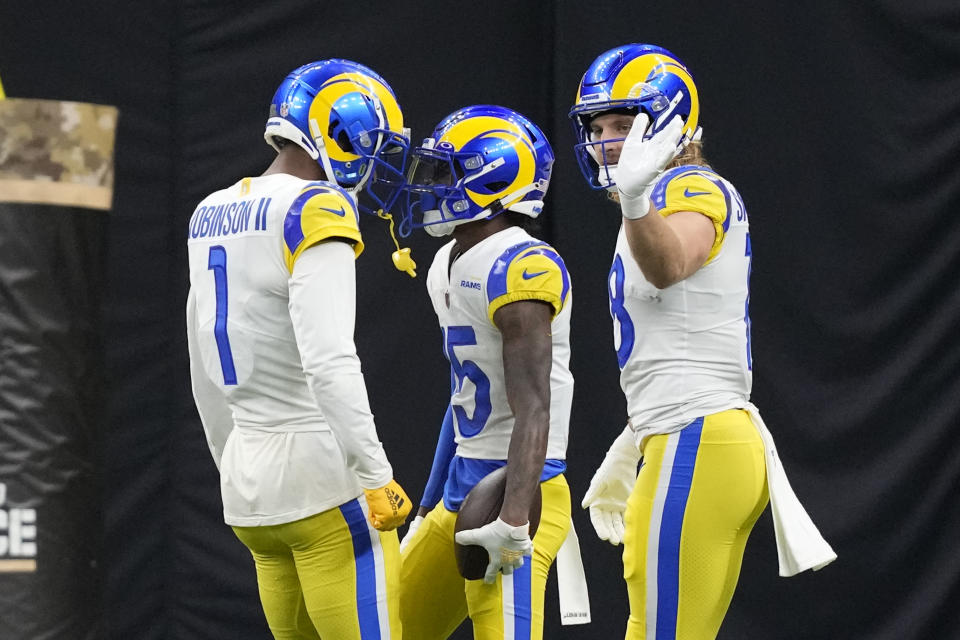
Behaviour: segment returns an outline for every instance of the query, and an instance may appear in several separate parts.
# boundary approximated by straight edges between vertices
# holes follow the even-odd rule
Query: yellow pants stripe
[[[250,550],[255,562],[261,601],[268,624],[274,637],[279,640],[334,638],[345,640],[384,640],[400,638],[399,600],[399,544],[396,532],[378,532],[366,520],[366,505],[362,498],[299,521],[277,525],[258,527],[233,527],[237,536]]]
[[[644,447],[644,461],[625,514],[624,572],[631,604],[626,638],[630,640],[708,640],[716,636],[737,584],[747,538],[768,500],[763,447],[759,434],[744,410],[732,410],[699,418],[678,433],[652,436]]]

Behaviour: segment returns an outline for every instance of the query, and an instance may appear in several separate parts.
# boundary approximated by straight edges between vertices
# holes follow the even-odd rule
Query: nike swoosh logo
[[[341,207],[339,210],[330,208],[322,207],[317,207],[322,210],[327,211],[341,217],[345,217],[345,210]]]
[[[531,273],[526,270],[521,273],[523,279],[531,279],[548,273],[547,270]]]
[[[708,195],[712,193],[708,191],[692,191],[691,192],[689,188],[685,188],[684,193],[684,197],[693,197],[701,195]]]

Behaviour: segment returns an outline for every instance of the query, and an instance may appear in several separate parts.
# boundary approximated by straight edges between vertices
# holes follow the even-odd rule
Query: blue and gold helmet
[[[645,44],[627,44],[610,50],[600,55],[590,66],[581,80],[574,105],[569,113],[578,141],[575,150],[582,173],[593,188],[611,188],[615,183],[610,168],[603,162],[602,143],[590,137],[590,119],[605,112],[644,113],[650,117],[651,124],[646,133],[647,138],[659,131],[676,115],[680,115],[684,121],[682,145],[699,136],[699,102],[697,88],[690,72],[678,58],[664,48]],[[623,140],[606,140],[605,144]]]
[[[323,168],[327,179],[345,188],[360,190],[374,173],[402,175],[402,169],[409,146],[409,132],[403,126],[402,112],[391,88],[381,76],[361,64],[343,59],[328,59],[307,64],[290,73],[275,92],[264,134],[265,140],[279,152],[278,138],[289,140],[301,147]],[[396,154],[400,157],[390,158],[385,154]]]
[[[477,105],[460,109],[443,119],[420,147],[415,148],[404,188],[407,194],[400,233],[407,236],[413,228],[423,227],[433,236],[447,235],[459,224],[493,217],[508,209],[535,218],[541,213],[552,170],[554,154],[546,137],[538,127],[523,115],[503,106]]]

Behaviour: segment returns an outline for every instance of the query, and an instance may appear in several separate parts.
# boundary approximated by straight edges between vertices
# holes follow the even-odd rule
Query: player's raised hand
[[[646,114],[641,113],[635,119],[630,131],[625,139],[618,159],[616,179],[623,214],[625,218],[636,219],[648,214],[650,207],[650,196],[655,180],[676,155],[682,144],[683,137],[682,132],[684,124],[680,115],[676,116],[663,128],[648,138],[644,137],[651,120]]]
[[[529,523],[518,526],[511,525],[499,518],[480,528],[461,531],[455,534],[455,542],[461,545],[476,545],[484,547],[487,551],[489,560],[483,581],[488,584],[495,583],[498,571],[507,575],[512,574],[513,570],[523,566],[524,556],[533,554],[533,544],[529,536]]]
[[[411,502],[402,488],[395,480],[391,479],[385,486],[375,489],[365,489],[364,491],[369,511],[368,517],[371,524],[376,530],[389,531],[397,528],[404,523],[411,509]]]

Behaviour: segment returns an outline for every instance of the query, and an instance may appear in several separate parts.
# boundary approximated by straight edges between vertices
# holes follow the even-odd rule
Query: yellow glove
[[[394,479],[378,489],[365,489],[364,491],[368,505],[370,522],[375,529],[383,531],[388,531],[396,529],[404,523],[411,509],[412,503],[402,488]]]

